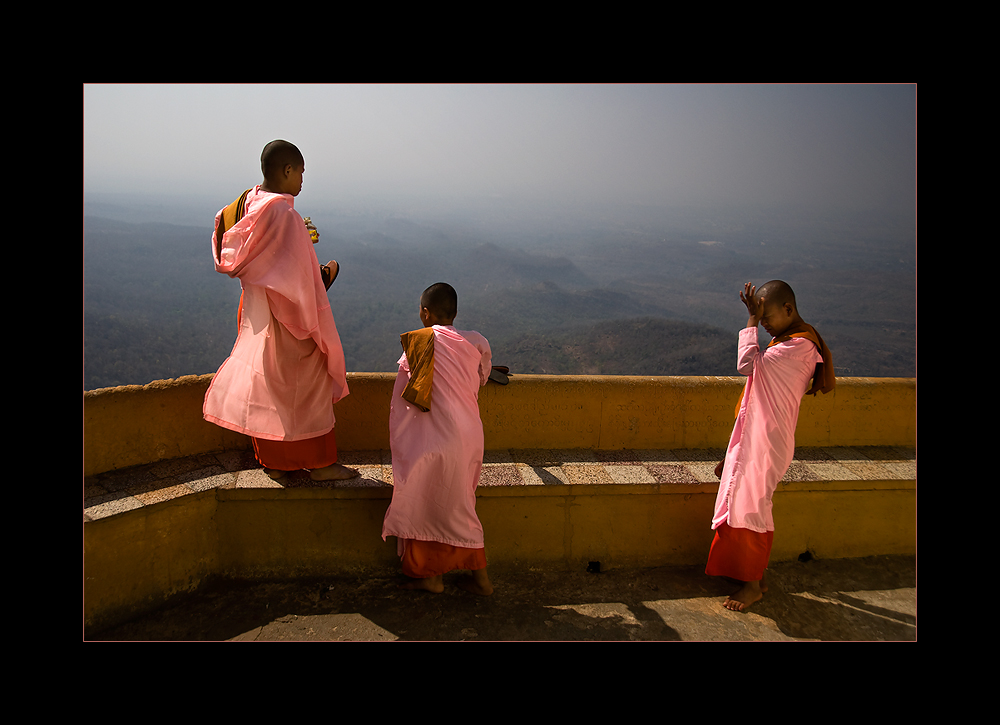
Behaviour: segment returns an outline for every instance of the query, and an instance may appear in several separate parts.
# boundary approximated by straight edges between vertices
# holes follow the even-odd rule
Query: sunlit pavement
[[[89,639],[276,641],[908,641],[916,639],[915,562],[912,557],[870,557],[862,559],[775,563],[769,568],[769,592],[747,612],[731,612],[720,605],[734,585],[691,567],[609,571],[604,573],[490,571],[496,591],[492,597],[478,597],[456,586],[457,573],[445,577],[446,590],[440,595],[398,589],[402,577],[335,578],[279,583],[229,583],[204,590],[158,612]]]

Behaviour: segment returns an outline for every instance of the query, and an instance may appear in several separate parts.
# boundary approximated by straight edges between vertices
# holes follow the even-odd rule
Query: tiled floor
[[[263,473],[250,451],[231,451],[166,461],[103,474],[85,480],[85,521],[95,520],[189,494],[215,488],[277,488],[310,487],[344,488],[385,487],[393,485],[390,451],[344,451],[339,462],[359,470],[358,478],[336,482],[313,483],[306,472],[295,472],[276,482]],[[717,483],[714,468],[724,455],[723,449],[673,450],[498,450],[485,452],[481,487],[604,484],[684,484]],[[914,448],[861,447],[853,448],[799,448],[783,481],[916,480],[916,457]]]

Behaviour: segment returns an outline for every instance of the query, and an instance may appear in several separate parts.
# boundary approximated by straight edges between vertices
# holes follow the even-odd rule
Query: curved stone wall
[[[745,378],[739,377],[565,376],[515,375],[507,387],[489,383],[480,393],[480,406],[487,449],[626,449],[725,448],[732,429],[735,409]],[[151,462],[204,453],[249,447],[248,439],[202,420],[202,402],[212,376],[204,375],[86,392],[84,402],[84,476]],[[910,378],[840,378],[833,393],[804,399],[797,431],[797,446],[916,445],[916,381]],[[351,394],[336,406],[338,448],[345,451],[388,449],[388,412],[395,375],[387,373],[353,373],[348,376]]]
[[[85,393],[85,489],[101,491],[85,511],[85,621],[88,629],[107,626],[156,607],[214,577],[237,579],[319,575],[339,571],[395,569],[395,541],[381,541],[380,526],[391,492],[387,419],[394,374],[350,374],[351,395],[335,407],[341,460],[362,470],[362,478],[336,486],[282,487],[266,477],[247,453],[248,439],[205,422],[200,413],[210,374]],[[522,375],[506,386],[488,385],[479,395],[487,449],[477,507],[489,536],[490,566],[575,568],[596,560],[606,567],[703,563],[712,534],[708,525],[718,485],[712,470],[728,441],[742,377],[626,377]],[[822,559],[915,552],[915,379],[841,378],[834,393],[803,401],[797,434],[800,455],[775,498],[775,517],[783,527],[771,559],[788,560],[807,550]],[[115,477],[142,479],[135,487]]]

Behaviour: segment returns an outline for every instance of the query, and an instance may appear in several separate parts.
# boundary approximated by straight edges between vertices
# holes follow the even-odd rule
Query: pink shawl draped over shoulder
[[[231,354],[217,372],[205,397],[204,418],[216,424],[260,439],[294,441],[325,435],[335,426],[333,404],[349,393],[343,352],[313,246],[303,220],[295,210],[292,195],[269,193],[256,187],[248,193],[245,216],[224,234],[219,254],[212,239],[216,270],[240,279],[243,290],[243,307],[237,340]]]

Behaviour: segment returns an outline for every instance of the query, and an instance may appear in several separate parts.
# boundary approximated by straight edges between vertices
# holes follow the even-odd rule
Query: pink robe
[[[486,384],[491,370],[491,351],[487,340],[477,332],[456,330],[451,326],[434,325],[434,337],[432,403],[427,413],[400,397],[409,380],[409,365],[404,352],[398,362],[399,370],[392,397],[389,421],[393,476],[393,496],[384,519],[382,538],[395,535],[400,543],[405,539],[438,542],[464,548],[484,548],[483,529],[475,510],[475,491],[480,477],[484,448],[483,430],[478,405],[478,389]]]
[[[231,354],[215,375],[206,395],[203,411],[205,419],[220,426],[266,440],[297,441],[327,434],[335,425],[333,404],[348,394],[344,356],[311,239],[303,221],[294,208],[294,196],[267,192],[256,186],[247,196],[245,216],[223,235],[221,255],[215,258],[216,270],[240,279],[243,290],[242,312],[237,340]]]
[[[778,483],[788,469],[794,455],[794,438],[800,404],[818,363],[823,359],[814,343],[801,337],[772,345],[762,353],[759,348],[756,328],[745,328],[740,332],[737,370],[748,377],[740,408],[727,451],[711,528],[716,530],[723,521],[733,528],[744,528],[761,533],[774,530],[772,514],[772,497]]]

